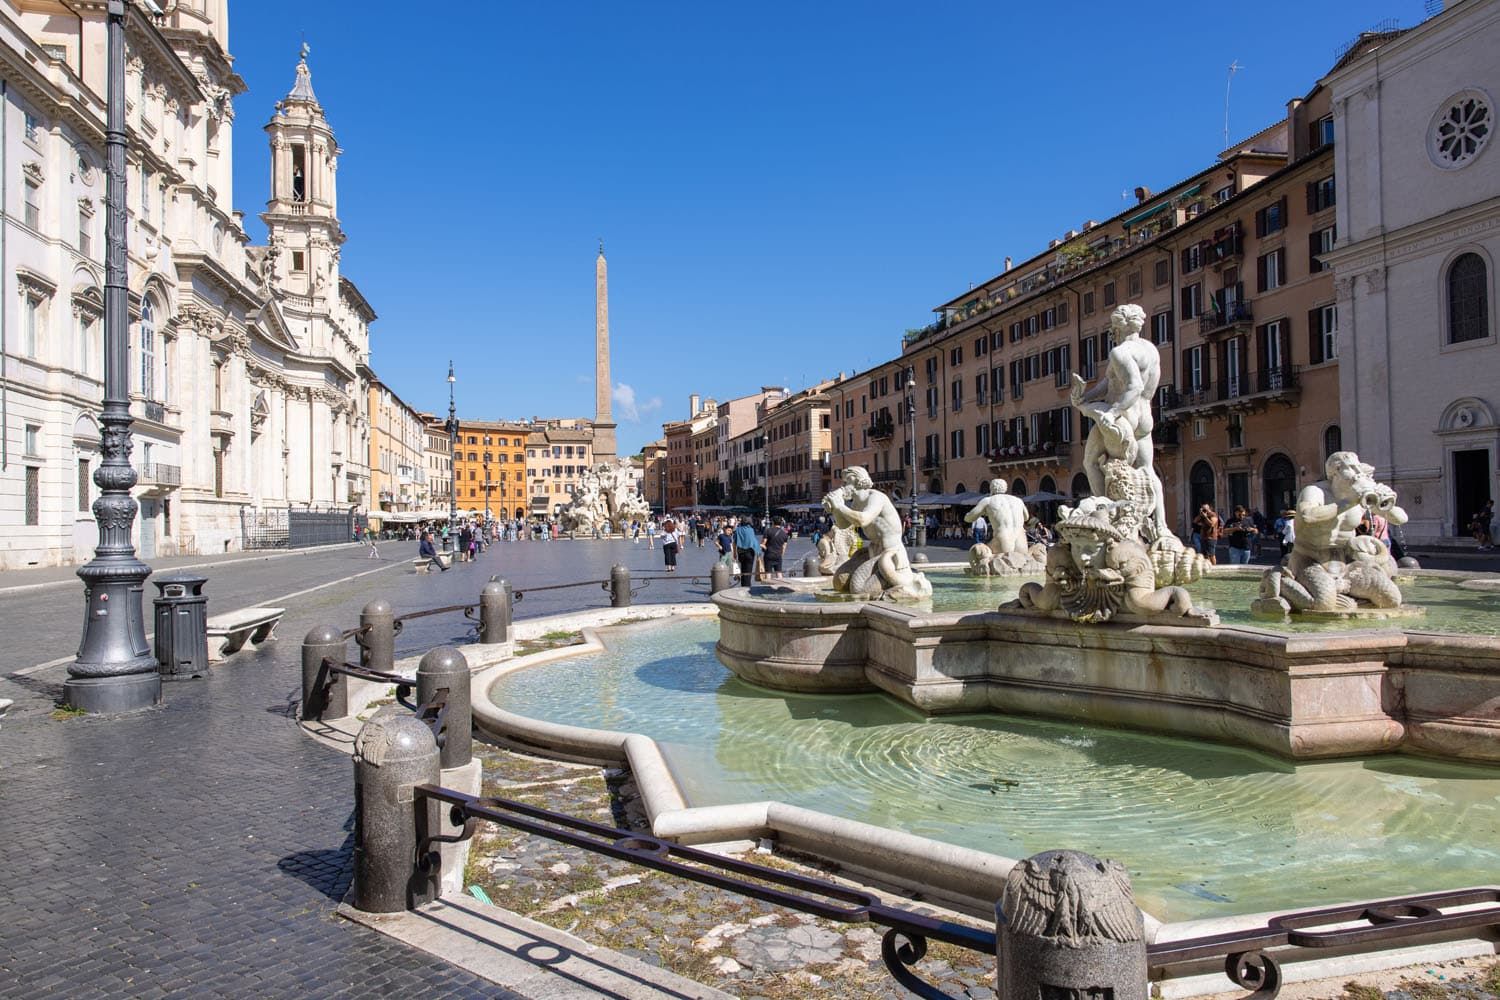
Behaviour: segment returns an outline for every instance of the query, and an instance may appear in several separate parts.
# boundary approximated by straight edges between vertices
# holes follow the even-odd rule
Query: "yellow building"
[[[532,426],[524,421],[505,421],[491,422],[460,419],[457,444],[452,458],[457,509],[464,512],[476,511],[489,517],[506,519],[526,516],[526,442]]]
[[[378,378],[372,377],[369,386],[369,409],[371,425],[369,439],[369,463],[371,479],[370,513],[373,519],[380,512],[414,511],[424,508],[431,501],[427,486],[426,440],[424,416],[407,404]]]

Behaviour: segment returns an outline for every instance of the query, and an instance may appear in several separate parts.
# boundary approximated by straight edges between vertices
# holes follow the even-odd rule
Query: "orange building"
[[[529,423],[518,421],[489,422],[460,419],[457,444],[453,457],[454,484],[459,511],[475,511],[492,518],[526,517],[526,438],[531,429]]]

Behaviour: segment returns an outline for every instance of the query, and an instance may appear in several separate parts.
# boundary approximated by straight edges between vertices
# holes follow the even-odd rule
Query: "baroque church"
[[[237,551],[257,523],[292,508],[366,508],[371,486],[369,328],[376,313],[339,267],[344,234],[337,215],[338,143],[314,92],[304,45],[291,89],[275,106],[266,126],[272,161],[265,247],[251,246],[232,196],[234,97],[246,91],[228,53],[228,0],[175,0],[154,13],[139,3],[127,6],[127,231],[130,328],[128,366],[140,513],[134,538],[142,557]],[[75,0],[66,19],[49,0],[0,0],[0,157],[0,276],[0,354],[0,568],[85,562],[98,539],[92,512],[103,386],[105,0]]]

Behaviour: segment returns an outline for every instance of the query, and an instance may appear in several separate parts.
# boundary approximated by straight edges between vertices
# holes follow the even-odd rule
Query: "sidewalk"
[[[146,560],[154,574],[189,569],[203,569],[229,564],[272,560],[324,552],[344,550],[363,547],[363,543],[349,542],[290,550],[279,549],[246,551],[211,555],[202,554],[160,557]],[[0,594],[16,592],[46,587],[79,584],[77,572],[82,563],[56,566],[32,567],[6,570],[0,577]]]

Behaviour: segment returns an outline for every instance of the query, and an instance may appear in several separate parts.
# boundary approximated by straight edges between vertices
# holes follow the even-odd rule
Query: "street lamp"
[[[125,19],[127,0],[107,0],[106,173],[106,270],[104,296],[104,394],[101,414],[102,460],[93,477],[101,492],[92,509],[100,532],[94,558],[76,572],[85,584],[86,615],[81,645],[64,687],[64,704],[93,713],[123,712],[150,707],[161,700],[161,683],[156,661],[143,633],[142,592],[151,568],[136,558],[131,532],[139,506],[130,493],[138,478],[129,461],[132,449],[128,389],[128,336],[126,230]]]
[[[450,506],[447,538],[445,539],[444,551],[452,552],[455,543],[456,525],[456,498],[458,477],[456,464],[458,452],[458,423],[456,416],[454,390],[456,378],[451,358],[447,379],[450,390],[450,402],[446,426],[450,439],[450,458],[454,465],[454,472],[450,494]]]
[[[916,409],[915,392],[916,386],[914,366],[906,368],[906,401],[911,479],[909,504],[913,548],[926,548],[926,531],[925,522],[919,519],[919,511],[917,503],[917,459],[915,449],[915,429]]]

